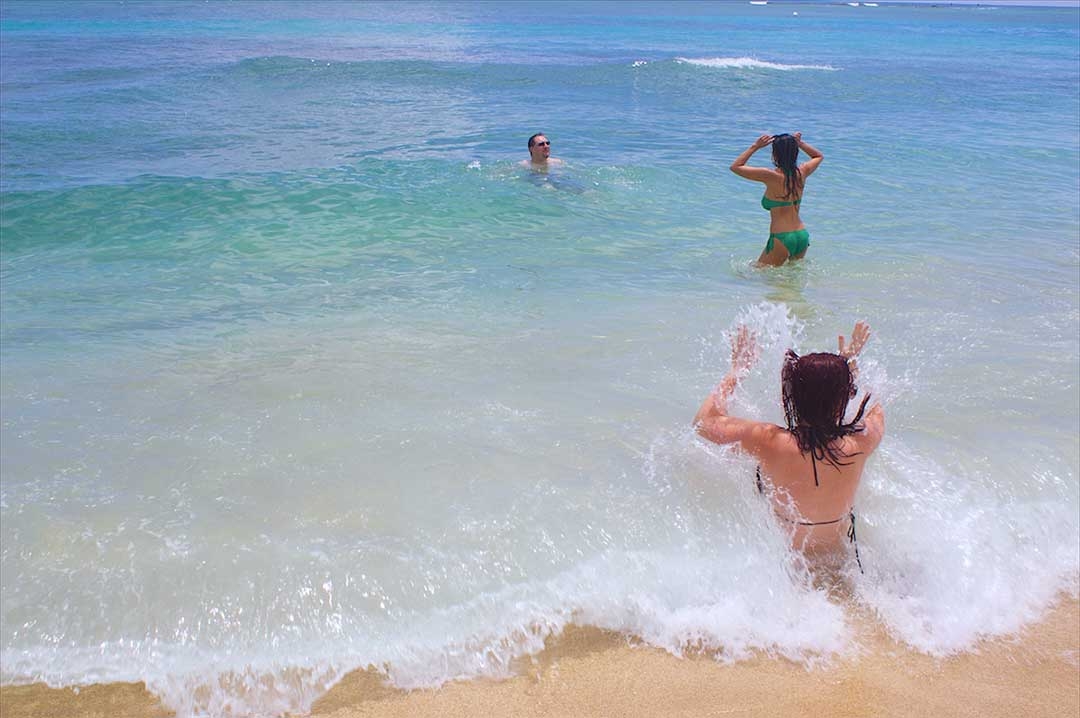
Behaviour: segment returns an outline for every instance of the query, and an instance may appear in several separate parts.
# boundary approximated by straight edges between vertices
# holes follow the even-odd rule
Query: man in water
[[[538,133],[531,136],[528,141],[528,148],[530,155],[530,160],[522,160],[521,164],[530,168],[536,171],[546,172],[549,167],[558,166],[562,165],[564,161],[550,156],[551,153],[550,142],[543,133]]]

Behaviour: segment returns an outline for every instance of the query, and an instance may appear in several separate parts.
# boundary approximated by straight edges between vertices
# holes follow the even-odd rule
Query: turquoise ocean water
[[[304,710],[347,670],[377,664],[401,687],[430,686],[455,678],[504,674],[570,621],[621,631],[677,653],[692,645],[733,661],[760,651],[813,665],[857,649],[856,615],[870,616],[913,650],[948,656],[1037,620],[1061,591],[1077,594],[1080,531],[1080,9],[1064,7],[705,3],[4,2],[0,6],[0,583],[0,682],[65,685],[141,679],[180,715],[271,715]],[[887,409],[887,437],[858,494],[864,576],[849,566],[852,599],[831,598],[787,553],[784,537],[752,490],[752,464],[695,438],[689,424],[701,399],[727,368],[727,334],[742,321],[762,336],[764,357],[736,398],[737,411],[779,422],[778,370],[783,349],[829,350],[858,317],[874,326],[861,382]],[[768,231],[758,189],[726,168],[760,132],[799,131],[826,154],[802,209],[813,240],[807,261],[772,271],[751,268]],[[526,137],[543,130],[567,165],[546,178],[523,171]]]

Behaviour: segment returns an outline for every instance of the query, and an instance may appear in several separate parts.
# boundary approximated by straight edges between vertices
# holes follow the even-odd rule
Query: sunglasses
[[[536,142],[535,145],[538,146],[549,146],[551,145],[550,141],[542,141],[540,142]]]

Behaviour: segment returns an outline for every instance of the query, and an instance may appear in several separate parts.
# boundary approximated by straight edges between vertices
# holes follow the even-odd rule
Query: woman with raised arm
[[[869,325],[858,321],[848,344],[839,336],[839,352],[798,355],[788,350],[781,373],[781,392],[787,427],[728,415],[728,399],[756,360],[758,352],[754,337],[742,326],[732,340],[732,367],[725,377],[703,402],[693,422],[699,434],[717,444],[735,444],[758,459],[758,489],[769,496],[777,516],[793,527],[793,546],[807,554],[834,552],[846,538],[854,543],[854,499],[867,460],[880,443],[885,429],[883,408],[877,403],[866,412],[869,395],[863,400],[851,422],[843,421],[849,402],[855,395],[856,358],[870,336]]]
[[[822,153],[801,139],[801,132],[793,134],[762,135],[746,150],[737,157],[730,167],[732,172],[747,179],[763,183],[766,187],[760,204],[770,213],[770,234],[764,250],[758,260],[758,264],[773,266],[783,265],[788,259],[798,259],[804,256],[809,245],[809,234],[798,214],[807,177],[817,169],[823,158]],[[746,166],[755,151],[771,144],[774,168]],[[800,165],[798,160],[800,149],[810,157]]]

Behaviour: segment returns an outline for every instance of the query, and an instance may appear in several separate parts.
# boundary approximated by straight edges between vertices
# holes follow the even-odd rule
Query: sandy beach
[[[386,686],[378,669],[352,672],[313,706],[312,715],[330,718],[464,717],[482,715],[545,718],[596,716],[703,718],[717,716],[857,716],[1054,717],[1080,715],[1080,603],[1073,597],[1063,599],[1041,622],[1017,636],[983,642],[972,652],[940,659],[919,654],[891,640],[880,628],[867,623],[860,631],[859,654],[834,661],[830,668],[812,669],[766,656],[728,666],[705,656],[678,657],[654,648],[633,644],[621,636],[591,628],[571,627],[532,660],[523,661],[518,676],[502,681],[485,680],[451,683],[434,690],[401,691]],[[139,684],[117,684],[73,689],[52,689],[39,685],[0,688],[0,704],[4,718],[53,717],[151,717],[171,715]]]

